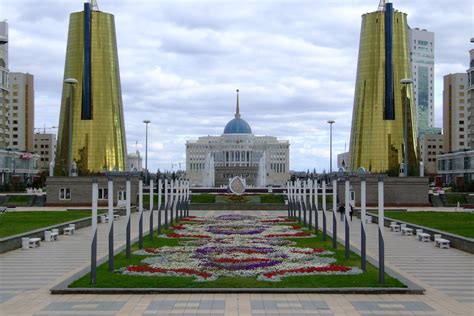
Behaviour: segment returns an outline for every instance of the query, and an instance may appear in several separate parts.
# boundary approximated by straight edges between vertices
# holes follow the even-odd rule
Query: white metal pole
[[[350,210],[350,184],[349,179],[345,179],[345,214],[344,219],[345,219],[344,223],[345,227],[345,258],[348,259],[350,255],[350,228],[349,224]]]
[[[95,178],[92,183],[92,231],[91,254],[91,283],[94,284],[96,283],[96,276],[97,254],[97,221],[98,199],[98,184]]]
[[[366,272],[366,182],[365,178],[362,178],[361,181],[361,269]]]
[[[114,197],[113,186],[113,179],[110,177],[108,180],[108,190],[107,188],[108,196],[108,213],[109,225],[108,244],[109,266],[109,271],[113,271],[114,269],[114,240],[113,236],[114,228],[114,224],[113,201]]]
[[[139,249],[143,249],[143,182],[140,178],[139,183]]]
[[[333,191],[333,211],[332,222],[333,248],[336,249],[337,247],[337,179],[333,179],[332,183]]]
[[[154,183],[153,179],[150,179],[149,190],[149,208],[150,212],[149,225],[149,239],[152,240],[153,240],[153,230],[154,220],[153,216],[154,202]]]
[[[384,260],[384,186],[383,179],[384,178],[380,177],[378,183],[378,219],[379,223],[378,227],[379,251],[379,282],[384,284],[384,273],[385,269]]]
[[[322,206],[323,224],[323,241],[326,241],[327,239],[327,229],[326,210],[326,182],[323,178],[322,180]]]
[[[130,254],[131,230],[131,196],[130,198],[131,192],[131,185],[130,180],[131,179],[127,178],[126,183],[126,222],[127,220],[126,229],[126,257],[130,259],[131,252]]]

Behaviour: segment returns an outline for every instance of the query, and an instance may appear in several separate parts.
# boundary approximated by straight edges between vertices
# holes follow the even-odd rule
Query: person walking
[[[338,211],[340,214],[340,220],[341,222],[344,221],[345,208],[343,204],[341,203],[338,209]]]
[[[350,204],[350,219],[352,222],[353,216],[354,208],[352,204]]]

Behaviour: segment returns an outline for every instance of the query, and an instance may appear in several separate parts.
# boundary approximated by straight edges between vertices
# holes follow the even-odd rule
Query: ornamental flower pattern
[[[259,217],[232,214],[215,217],[187,218],[173,227],[175,232],[161,237],[172,238],[184,238],[178,246],[165,246],[158,248],[147,248],[137,251],[133,254],[146,256],[139,265],[133,265],[120,269],[121,273],[131,275],[162,276],[192,276],[199,282],[215,280],[221,277],[255,277],[260,281],[278,282],[284,276],[298,276],[324,274],[358,274],[363,272],[359,268],[337,265],[335,258],[331,257],[334,253],[321,248],[317,249],[309,248],[294,247],[295,243],[285,238],[303,238],[312,236],[309,232],[294,225],[295,221],[290,221],[283,216],[263,216]]]

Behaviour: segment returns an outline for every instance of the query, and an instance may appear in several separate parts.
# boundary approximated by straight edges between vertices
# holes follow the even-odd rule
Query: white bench
[[[119,220],[120,219],[120,215],[118,214],[114,214],[114,220]]]
[[[44,241],[46,242],[50,242],[57,241],[58,239],[58,232],[48,231],[46,231],[44,232],[45,236]]]
[[[406,224],[402,224],[400,225],[401,227],[401,233],[404,235],[409,236],[413,236],[413,229],[411,228],[406,227]]]
[[[22,249],[26,249],[38,247],[40,246],[41,238],[32,238],[24,237],[26,238],[22,238]]]
[[[446,249],[450,248],[450,241],[443,238],[441,234],[435,234],[434,236],[435,246],[441,248],[446,248]]]
[[[367,224],[371,224],[372,222],[372,216],[366,216],[365,221]]]
[[[107,216],[105,215],[101,215],[100,218],[100,223],[108,223],[109,220]]]
[[[430,238],[431,236],[430,234],[421,232],[417,236],[418,240],[422,242],[430,242]]]
[[[66,235],[73,235],[75,232],[75,224],[69,224],[69,226],[64,228],[63,231],[65,236]]]
[[[391,222],[390,226],[390,230],[394,232],[400,232],[400,225],[396,222]]]

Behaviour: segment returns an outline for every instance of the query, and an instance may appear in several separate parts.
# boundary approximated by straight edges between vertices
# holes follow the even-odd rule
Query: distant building
[[[138,150],[137,149],[135,153],[129,153],[127,157],[127,162],[128,164],[127,171],[142,171],[143,169],[143,158]]]
[[[221,136],[209,136],[201,137],[196,141],[186,141],[186,173],[192,185],[213,187],[214,186],[228,185],[231,178],[239,176],[245,179],[247,185],[263,187],[270,185],[284,185],[289,179],[289,142],[285,140],[279,140],[273,136],[255,136],[252,132],[250,125],[240,116],[239,96],[237,94],[237,101],[235,118],[228,122]]]
[[[54,162],[55,158],[56,144],[56,135],[48,133],[35,133],[34,136],[34,152],[40,156],[39,163],[39,169],[48,171],[50,167],[50,162]]]
[[[420,151],[420,158],[422,162],[423,160],[425,170],[425,174],[432,175],[436,174],[436,157],[444,152],[444,138],[442,134],[430,134],[426,133],[421,135],[419,139]]]
[[[9,72],[8,65],[8,23],[5,21],[0,21],[0,149],[3,149],[9,147],[10,138],[9,117],[9,91],[8,76]]]
[[[34,96],[34,79],[33,75],[26,73],[10,72],[9,76],[10,92],[10,145],[9,147],[15,150],[33,152],[34,148],[33,142],[35,101]]]
[[[467,136],[469,140],[469,145],[470,149],[474,149],[474,49],[470,49],[470,61],[469,68],[467,72],[468,78],[468,99],[467,103],[469,108],[468,111],[469,120],[468,130],[468,134]]]
[[[413,28],[415,29],[409,29],[410,57],[412,67],[414,99],[416,118],[416,124],[418,131],[418,136],[420,136],[430,128],[434,127],[434,47],[435,49],[434,33],[430,32],[425,29]]]
[[[345,153],[338,154],[337,157],[337,168],[340,169],[342,168],[346,170],[350,170],[350,152],[343,152]]]
[[[2,184],[9,183],[15,180],[15,178],[20,182],[31,182],[33,178],[39,171],[38,167],[39,155],[26,152],[22,152],[7,150],[0,150],[0,183]]]
[[[448,185],[453,183],[458,184],[461,182],[470,182],[474,181],[474,150],[462,150],[457,152],[447,153],[437,156],[437,173],[443,177],[443,182]]]
[[[446,153],[461,150],[468,148],[467,127],[468,129],[467,102],[467,88],[468,82],[466,73],[457,73],[444,76],[443,99],[443,123],[444,145],[444,152]]]

